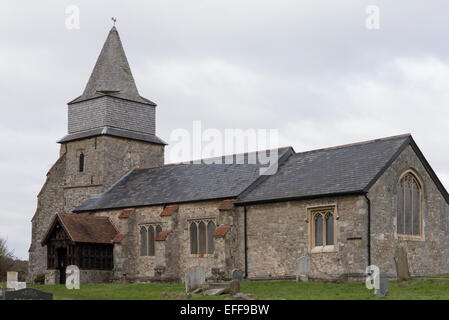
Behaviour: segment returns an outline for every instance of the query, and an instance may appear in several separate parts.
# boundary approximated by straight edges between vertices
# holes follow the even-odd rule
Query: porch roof
[[[69,214],[57,214],[49,228],[42,242],[42,245],[46,245],[52,232],[59,220],[60,223],[71,240],[76,243],[112,244],[114,238],[118,233],[118,231],[108,217],[88,216]]]

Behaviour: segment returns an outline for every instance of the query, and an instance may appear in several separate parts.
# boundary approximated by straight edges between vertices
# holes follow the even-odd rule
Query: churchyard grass
[[[377,299],[383,300],[432,299],[444,299],[449,300],[449,277],[440,277],[436,278],[414,279],[401,282],[389,281],[389,287],[390,297],[375,297],[373,291],[366,289],[365,284],[361,282],[337,283],[302,282],[298,283],[294,281],[243,281],[240,292],[249,293],[259,299],[286,299],[301,300],[320,299],[341,300],[354,299],[358,300]],[[185,296],[185,288],[183,284],[159,283],[145,284],[98,284],[82,285],[80,290],[67,290],[64,285],[27,285],[30,287],[53,293],[56,300],[64,300],[80,299],[84,300],[107,299],[129,299],[133,300],[150,299],[163,299],[161,293],[165,292],[170,296]],[[230,298],[230,295],[204,297],[196,294],[190,299],[221,299]]]

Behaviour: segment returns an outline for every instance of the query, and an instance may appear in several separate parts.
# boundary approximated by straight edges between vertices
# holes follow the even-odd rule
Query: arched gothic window
[[[162,233],[162,227],[159,225],[157,225],[156,228],[156,238],[157,236],[161,231]]]
[[[326,235],[325,237],[326,241],[326,245],[333,245],[334,243],[334,219],[333,214],[329,213],[326,216],[325,224],[326,226]]]
[[[147,256],[147,230],[143,225],[140,229],[141,251],[141,256]]]
[[[199,253],[202,254],[206,253],[206,226],[204,222],[202,221],[201,221],[198,226],[199,234]]]
[[[407,172],[400,180],[398,187],[397,225],[397,234],[419,236],[421,235],[422,223],[421,207],[422,201],[422,190],[421,185],[416,177],[411,172]]]
[[[204,221],[192,221],[189,228],[190,232],[190,250],[191,254],[203,254],[207,253],[210,254],[214,253],[214,239],[213,234],[216,228],[214,221],[210,220],[206,220]]]
[[[191,254],[197,254],[198,252],[198,244],[197,229],[197,225],[195,222],[191,222],[190,227],[190,242]]]
[[[330,246],[335,244],[334,225],[334,216],[332,207],[325,209],[320,209],[312,211],[311,217],[312,223],[312,247]]]
[[[323,244],[323,216],[320,214],[315,214],[314,220],[315,222],[315,227],[314,225],[315,233],[315,246],[322,246]]]
[[[83,172],[84,170],[84,154],[82,153],[80,153],[79,158],[79,172]]]
[[[214,252],[214,239],[213,235],[216,228],[215,224],[213,221],[209,221],[208,225],[207,226],[207,253],[211,254],[212,253]]]
[[[154,256],[155,254],[155,231],[153,227],[154,226],[149,226],[148,230],[149,246],[149,256]]]
[[[140,247],[141,255],[142,256],[155,256],[155,240],[158,233],[162,231],[162,227],[159,225],[155,226],[151,225],[147,226],[144,226],[140,227],[140,241],[141,249]]]

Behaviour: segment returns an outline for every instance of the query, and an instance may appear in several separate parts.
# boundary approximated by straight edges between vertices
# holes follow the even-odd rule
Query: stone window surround
[[[416,241],[420,242],[425,241],[425,231],[424,233],[425,227],[424,215],[425,207],[425,190],[424,185],[418,174],[416,170],[412,168],[409,168],[402,173],[399,177],[395,186],[394,201],[394,212],[393,210],[394,218],[394,237],[396,240],[411,241]],[[398,234],[397,229],[397,221],[398,199],[398,186],[404,176],[408,175],[406,174],[411,174],[417,181],[419,185],[420,189],[420,205],[419,203],[420,212],[419,216],[420,222],[420,235]]]
[[[80,174],[82,174],[86,172],[86,154],[84,149],[82,148],[80,148],[76,150],[76,159],[77,159],[76,163],[78,163],[78,167],[76,171]],[[81,166],[81,154],[83,158],[82,161],[82,169],[84,170],[80,170]]]
[[[154,236],[156,239],[157,235],[157,229],[158,225],[161,229],[160,231],[163,231],[162,227],[162,223],[155,222],[153,223],[146,223],[138,225],[139,242],[138,244],[140,249],[141,247],[141,240],[142,242],[140,230],[143,226],[146,229],[147,233],[147,240],[146,238],[147,243],[146,248],[147,254],[143,256],[139,254],[139,257],[155,258],[156,256],[156,252],[155,245],[156,241],[154,239],[154,247],[155,253],[154,255],[150,255],[150,244],[149,233],[148,231],[150,226],[152,226],[154,231]]]
[[[213,257],[215,253],[215,247],[213,253],[208,253],[208,229],[207,227],[209,222],[211,221],[215,224],[215,228],[217,228],[217,226],[216,217],[205,217],[203,218],[193,218],[187,219],[187,224],[188,228],[187,228],[189,236],[188,235],[189,241],[189,248],[188,252],[190,257],[195,257],[199,258],[208,257]],[[197,251],[199,251],[199,246],[200,238],[198,224],[203,221],[206,227],[206,252],[204,253],[191,253],[190,242],[190,226],[193,221],[197,224]],[[215,241],[213,236],[212,238],[214,242]]]
[[[337,222],[339,219],[339,217],[336,203],[330,203],[330,204],[314,206],[309,206],[306,208],[307,212],[307,218],[306,222],[308,223],[309,237],[309,252],[313,254],[316,253],[328,253],[337,252],[338,250]],[[314,246],[315,232],[315,227],[314,216],[317,211],[322,211],[325,210],[331,210],[333,215],[334,223],[333,229],[334,237],[334,245],[325,245],[316,247]],[[325,230],[322,231],[325,232]]]

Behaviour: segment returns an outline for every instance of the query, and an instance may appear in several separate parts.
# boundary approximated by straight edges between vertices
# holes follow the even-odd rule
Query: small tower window
[[[84,154],[82,153],[80,153],[79,158],[79,172],[83,172],[84,170]]]

